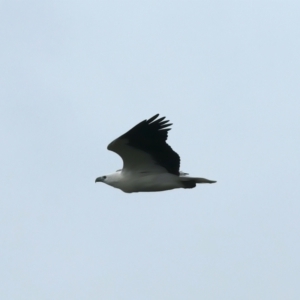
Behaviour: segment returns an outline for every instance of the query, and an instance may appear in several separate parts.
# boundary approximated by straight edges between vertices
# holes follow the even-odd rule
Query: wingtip
[[[148,123],[150,123],[156,119],[159,115],[160,114],[157,114],[147,120]]]

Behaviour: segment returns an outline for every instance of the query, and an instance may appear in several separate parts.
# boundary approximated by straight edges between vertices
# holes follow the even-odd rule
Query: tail
[[[204,178],[188,177],[186,176],[182,177],[180,176],[179,178],[183,185],[183,188],[192,188],[196,187],[196,184],[203,183],[216,183],[216,181],[210,180]]]

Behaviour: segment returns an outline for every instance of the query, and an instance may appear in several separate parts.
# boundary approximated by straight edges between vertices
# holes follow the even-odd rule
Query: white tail
[[[204,178],[188,177],[187,176],[181,177],[180,175],[180,181],[184,182],[191,181],[195,183],[216,183],[216,181],[210,180]]]

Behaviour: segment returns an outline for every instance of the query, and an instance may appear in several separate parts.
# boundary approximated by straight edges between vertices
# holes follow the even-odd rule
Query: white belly
[[[181,183],[178,176],[168,173],[160,173],[156,174],[150,173],[133,173],[129,174],[123,174],[118,182],[114,184],[114,187],[118,188],[127,193],[138,192],[149,192],[169,190],[182,187]]]

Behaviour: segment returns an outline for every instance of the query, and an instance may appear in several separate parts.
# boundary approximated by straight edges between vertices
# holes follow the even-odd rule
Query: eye
[[[106,176],[103,176],[103,179],[106,179]]]

